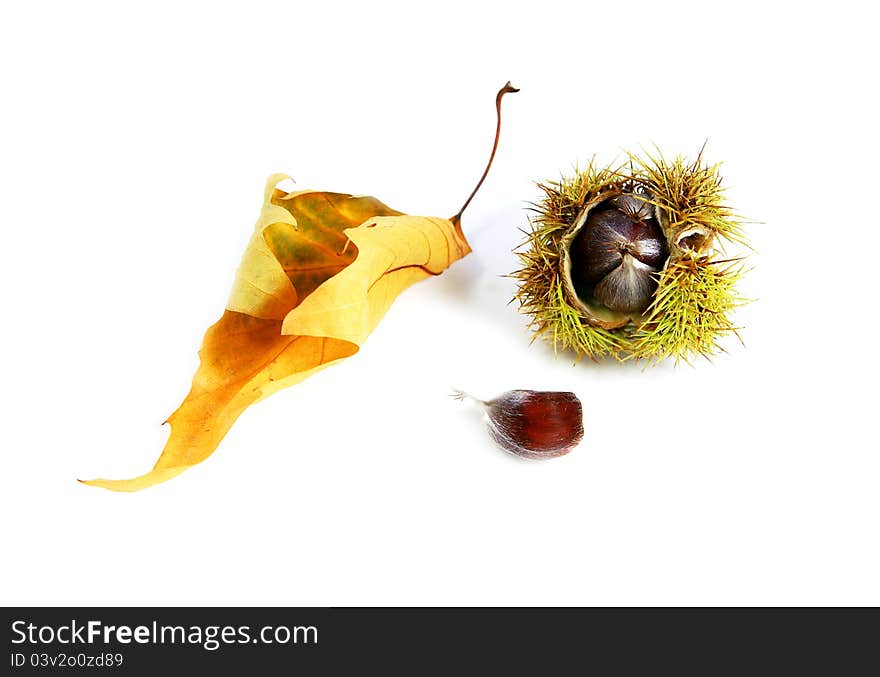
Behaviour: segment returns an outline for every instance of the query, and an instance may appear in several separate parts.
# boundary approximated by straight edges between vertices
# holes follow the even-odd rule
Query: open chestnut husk
[[[741,221],[724,203],[718,167],[704,165],[700,154],[694,162],[631,156],[627,165],[603,168],[592,165],[556,182],[538,184],[545,196],[536,205],[527,241],[518,253],[523,267],[512,275],[518,280],[517,296],[521,309],[532,317],[532,330],[551,341],[555,349],[572,350],[579,356],[657,361],[669,357],[676,360],[715,353],[719,336],[736,331],[729,314],[741,302],[734,285],[743,273],[741,259],[722,256],[717,248],[725,241],[745,244]]]

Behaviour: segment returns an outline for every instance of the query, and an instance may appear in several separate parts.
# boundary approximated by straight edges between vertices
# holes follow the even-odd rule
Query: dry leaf
[[[460,228],[460,216],[473,194],[453,219],[403,215],[374,198],[336,193],[305,191],[287,194],[275,187],[286,175],[273,175],[267,182],[263,209],[241,263],[224,316],[206,332],[199,355],[201,361],[186,399],[168,419],[172,431],[159,460],[149,473],[127,480],[90,479],[87,484],[117,491],[136,491],[167,480],[209,457],[241,413],[252,404],[278,390],[297,383],[329,365],[356,353],[400,292],[417,281],[440,273],[470,250]],[[512,88],[507,84],[496,97],[500,128],[500,98]]]
[[[247,407],[279,389],[299,382],[326,366],[356,353],[398,294],[413,283],[440,272],[471,250],[451,220],[403,215],[373,198],[312,191],[286,194],[274,188],[284,175],[269,178],[263,209],[237,275],[227,307],[221,319],[206,332],[200,352],[200,364],[190,392],[180,407],[168,418],[172,433],[154,469],[145,475],[127,480],[92,480],[85,483],[119,491],[135,491],[169,479],[210,456],[239,415]]]

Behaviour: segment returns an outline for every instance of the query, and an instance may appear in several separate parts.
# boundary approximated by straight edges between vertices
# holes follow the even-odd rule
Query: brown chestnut
[[[584,298],[593,298],[608,309],[626,313],[641,313],[649,306],[658,285],[657,274],[662,268],[669,255],[669,250],[661,227],[654,215],[652,205],[634,194],[624,194],[601,203],[590,211],[583,226],[572,239],[570,252],[572,281],[578,295]]]
[[[484,401],[472,397],[460,391],[456,391],[455,396],[459,399],[472,399],[483,407],[491,437],[502,449],[519,456],[534,459],[551,458],[567,454],[582,440],[584,434],[581,402],[574,393],[564,392],[521,390],[511,390],[492,400]]]

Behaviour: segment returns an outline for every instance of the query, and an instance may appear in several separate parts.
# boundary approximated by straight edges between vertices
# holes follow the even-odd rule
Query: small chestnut
[[[504,450],[522,457],[537,459],[551,458],[567,454],[582,440],[584,434],[582,406],[577,396],[570,392],[535,391],[531,390],[511,390],[494,399],[487,401],[479,400],[457,390],[454,396],[460,399],[469,398],[482,406],[491,437]]]

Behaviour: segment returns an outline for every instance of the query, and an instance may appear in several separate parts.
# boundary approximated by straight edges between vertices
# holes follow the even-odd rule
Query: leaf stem
[[[501,121],[501,100],[506,93],[515,93],[519,91],[508,81],[498,92],[496,96],[496,106],[497,122],[495,136],[492,150],[488,162],[482,175],[472,192],[459,210],[450,220],[458,229],[460,226],[461,216],[476,194],[487,176],[496,153],[500,137]]]

